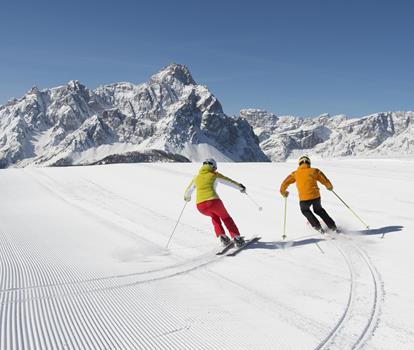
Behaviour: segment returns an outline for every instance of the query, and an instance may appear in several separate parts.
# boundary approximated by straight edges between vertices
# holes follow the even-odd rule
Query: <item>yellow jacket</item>
[[[187,187],[185,191],[184,198],[190,198],[192,193],[195,188],[196,190],[196,204],[198,204],[208,200],[220,198],[216,192],[215,189],[217,182],[221,182],[234,187],[240,190],[242,189],[239,183],[215,171],[213,171],[212,166],[208,164],[204,164],[200,169],[198,175],[196,175]]]
[[[332,184],[324,174],[320,170],[315,168],[311,168],[308,164],[304,163],[305,164],[300,165],[297,170],[293,172],[285,179],[281,185],[280,189],[280,193],[284,196],[286,195],[286,191],[289,185],[296,182],[297,190],[298,188],[299,197],[301,201],[311,200],[320,197],[320,193],[317,181],[321,183],[329,190],[333,188]]]

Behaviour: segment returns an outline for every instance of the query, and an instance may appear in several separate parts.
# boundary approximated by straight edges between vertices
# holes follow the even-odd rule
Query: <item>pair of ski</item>
[[[215,254],[218,255],[235,256],[247,247],[253,243],[259,241],[261,237],[255,236],[251,238],[244,241],[246,242],[241,246],[240,247],[236,247],[233,241],[229,243],[229,244],[225,246],[218,252]]]

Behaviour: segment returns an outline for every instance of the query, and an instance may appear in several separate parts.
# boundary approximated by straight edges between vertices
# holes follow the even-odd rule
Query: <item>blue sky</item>
[[[118,81],[143,82],[167,64],[174,62],[188,65],[196,81],[209,87],[222,103],[225,113],[233,115],[243,108],[262,108],[280,115],[288,114],[308,116],[324,113],[360,116],[375,112],[393,110],[414,110],[414,1],[393,1],[351,0],[253,1],[244,3],[237,1],[128,1],[124,0],[112,1],[33,1],[3,0],[0,4],[0,105],[13,97],[20,97],[34,85],[42,89],[61,85],[72,79],[79,80],[90,88]]]

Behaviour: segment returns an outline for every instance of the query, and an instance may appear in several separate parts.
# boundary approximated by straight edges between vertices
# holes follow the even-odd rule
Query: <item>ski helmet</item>
[[[300,165],[304,163],[306,163],[310,165],[311,165],[311,161],[309,157],[306,155],[301,157],[300,157],[298,161],[299,166]]]
[[[217,169],[217,165],[216,161],[212,158],[209,158],[205,160],[204,159],[203,164],[208,164],[212,166],[213,170],[216,170]]]

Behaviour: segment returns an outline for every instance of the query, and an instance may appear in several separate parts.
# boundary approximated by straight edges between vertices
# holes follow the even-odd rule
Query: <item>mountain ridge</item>
[[[414,155],[414,112],[381,112],[358,118],[348,118],[344,115],[329,116],[327,113],[316,117],[303,118],[290,116],[278,116],[273,113],[258,109],[246,109],[240,111],[240,116],[246,119],[252,126],[259,139],[262,150],[273,161],[284,161],[289,158],[305,153],[323,158],[362,157],[387,157],[410,156]]]
[[[269,161],[258,145],[258,140],[251,127],[243,118],[233,118],[224,114],[220,103],[207,87],[197,84],[186,66],[177,64],[170,64],[152,76],[146,83],[135,85],[131,83],[117,83],[101,86],[92,91],[76,80],[69,81],[67,85],[41,90],[35,87],[20,99],[15,99],[0,107],[0,167],[36,165],[73,164],[88,164],[118,153],[121,147],[124,152],[137,152],[152,149],[164,151],[171,155],[179,154],[193,161],[199,161],[206,157],[213,156],[225,161]],[[94,158],[87,158],[90,153],[95,153]]]

